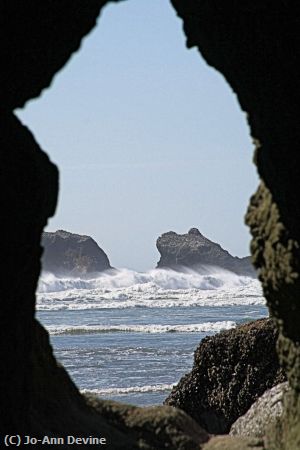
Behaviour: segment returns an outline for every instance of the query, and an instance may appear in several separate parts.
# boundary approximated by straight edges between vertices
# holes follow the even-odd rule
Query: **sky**
[[[24,109],[15,111],[18,116],[33,132],[38,142],[60,169],[60,186],[59,201],[55,217],[50,220],[46,230],[53,231],[60,229],[92,236],[105,251],[114,267],[125,267],[141,271],[154,268],[159,258],[155,243],[158,236],[170,230],[185,234],[191,227],[196,227],[208,238],[219,243],[233,255],[242,256],[249,254],[250,233],[243,222],[249,199],[258,184],[256,171],[252,161],[253,148],[245,115],[240,109],[236,97],[222,75],[207,65],[196,49],[186,50],[181,20],[177,17],[168,0],[131,0],[117,4],[111,3],[103,9],[96,28],[84,40],[80,50],[56,76],[51,86],[38,99],[28,102]]]

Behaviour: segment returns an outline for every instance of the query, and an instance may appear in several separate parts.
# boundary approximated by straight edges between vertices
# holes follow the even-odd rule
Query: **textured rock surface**
[[[44,232],[42,236],[42,245],[44,249],[42,260],[42,266],[43,270],[51,272],[58,275],[68,274],[73,275],[91,274],[95,272],[99,272],[111,269],[110,263],[106,254],[91,237],[72,233],[61,230],[54,232]]]
[[[285,379],[284,375],[280,369],[276,351],[277,332],[270,319],[261,319],[218,334],[214,336],[203,339],[194,354],[194,364],[191,372],[184,376],[174,388],[164,404],[179,407],[185,411],[210,433],[217,434],[228,433],[231,426],[237,418],[244,414],[260,395],[267,389],[272,387]]]
[[[236,94],[239,102],[246,114],[255,146],[255,161],[261,182],[256,194],[252,197],[246,220],[251,229],[252,237],[251,251],[254,264],[258,271],[270,312],[275,317],[279,332],[278,354],[284,366],[292,389],[286,398],[281,424],[268,434],[270,449],[295,450],[300,448],[300,266],[300,204],[299,200],[300,154],[297,147],[300,137],[300,129],[297,118],[300,112],[299,90],[300,44],[299,24],[300,10],[299,3],[289,0],[262,0],[237,2],[232,0],[217,2],[189,0],[171,0],[183,20],[188,47],[197,47],[207,62],[223,74]]]
[[[203,450],[265,450],[264,442],[260,439],[248,438],[240,438],[228,436],[221,436],[223,437],[217,436],[219,437],[213,437],[208,443],[203,446]]]
[[[115,427],[122,432],[129,435],[130,441],[134,443],[133,449],[137,448],[153,450],[167,449],[190,450],[199,450],[200,445],[208,441],[209,435],[196,424],[191,418],[181,411],[168,407],[151,407],[141,408],[109,401],[100,401],[95,397],[88,397],[87,402],[107,423]],[[117,442],[116,449],[122,448],[122,441]],[[126,450],[132,448],[127,445]]]
[[[283,397],[289,388],[287,382],[281,383],[266,391],[250,408],[244,415],[237,419],[237,421],[231,426],[230,435],[250,436],[257,437],[263,437],[272,423],[276,424],[277,420],[282,416],[283,408]]]
[[[180,235],[172,231],[162,234],[157,240],[156,245],[161,257],[157,265],[160,268],[164,267],[176,269],[183,267],[196,268],[202,265],[211,265],[220,267],[234,272],[240,274],[255,276],[255,272],[249,257],[241,258],[232,256],[218,244],[211,241],[200,233],[197,228],[191,228],[188,233]]]

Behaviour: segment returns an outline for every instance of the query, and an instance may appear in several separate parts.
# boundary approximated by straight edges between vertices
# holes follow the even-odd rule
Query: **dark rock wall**
[[[4,1],[0,3],[1,22],[0,27],[1,82],[0,103],[0,141],[1,223],[2,227],[1,250],[2,263],[1,278],[0,337],[0,446],[4,446],[3,437],[7,434],[20,435],[31,434],[36,437],[64,437],[70,434],[80,437],[105,437],[109,448],[113,450],[132,450],[141,448],[151,450],[167,449],[178,450],[197,450],[200,444],[208,440],[208,434],[183,412],[169,407],[143,409],[81,396],[65,370],[54,358],[47,333],[35,319],[35,293],[41,268],[41,236],[48,219],[55,213],[58,190],[58,171],[38,145],[30,131],[13,115],[12,110],[23,105],[27,100],[40,94],[41,90],[49,85],[54,75],[65,63],[73,52],[78,49],[81,39],[95,24],[100,9],[107,1],[50,0],[41,1],[33,0],[28,2]]]
[[[300,403],[299,399],[300,385],[300,286],[299,275],[300,205],[298,193],[300,180],[300,154],[297,147],[300,135],[299,118],[299,25],[299,3],[290,0],[262,1],[245,1],[227,0],[220,2],[187,0],[171,0],[183,20],[188,46],[198,48],[208,63],[223,74],[236,94],[242,109],[246,112],[252,136],[256,147],[255,160],[262,181],[256,193],[252,198],[246,219],[253,236],[251,250],[271,313],[276,319],[280,332],[278,351],[280,359],[286,370],[292,388],[280,434],[273,446],[290,450],[300,448]]]
[[[0,417],[1,433],[21,433],[30,429],[29,409],[32,401],[34,379],[31,355],[36,337],[34,324],[35,292],[40,271],[41,235],[49,217],[55,213],[58,190],[58,173],[56,168],[40,148],[32,135],[16,118],[11,111],[15,108],[24,105],[25,101],[40,94],[41,89],[49,85],[56,71],[62,67],[71,55],[79,46],[82,37],[93,27],[101,5],[106,2],[91,1],[88,6],[79,1],[55,1],[1,2],[0,7],[1,20],[0,27],[1,32],[0,47],[1,63],[0,82],[1,86],[0,101],[0,111],[1,125],[0,131],[2,236],[1,245],[2,266],[1,277],[1,308],[0,325],[1,339],[0,354],[1,360],[0,383],[1,396],[0,407]]]
[[[78,50],[82,37],[88,33],[94,26],[101,7],[106,4],[108,0],[91,0],[84,2],[77,0],[61,0],[46,1],[30,0],[25,2],[9,1],[2,0],[0,7],[1,20],[0,25],[1,34],[0,45],[1,63],[5,66],[5,70],[1,70],[0,77],[1,92],[0,97],[1,108],[8,110],[24,106],[26,101],[39,95],[44,88],[49,86],[55,73],[63,67],[74,51]]]
[[[252,247],[253,261],[258,269],[270,310],[276,318],[280,333],[279,355],[286,369],[292,389],[289,396],[282,426],[271,447],[292,450],[300,448],[300,403],[299,399],[300,383],[300,292],[299,269],[300,205],[297,192],[299,183],[300,153],[297,148],[300,133],[298,84],[299,78],[299,4],[291,0],[262,0],[248,1],[226,0],[219,2],[204,0],[171,0],[183,20],[189,46],[197,46],[208,63],[223,73],[237,95],[242,108],[247,114],[252,136],[256,145],[256,163],[263,182],[252,200],[247,217],[253,236]],[[40,94],[41,90],[49,85],[54,75],[78,48],[82,37],[90,31],[105,0],[52,0],[19,2],[2,0],[0,6],[0,52],[1,58],[0,129],[2,237],[1,307],[0,326],[1,331],[0,414],[1,433],[19,432],[37,429],[28,409],[34,398],[32,394],[36,371],[32,357],[39,334],[34,324],[35,291],[40,268],[41,234],[48,217],[54,213],[57,191],[57,171],[37,145],[32,136],[12,114],[12,110]],[[91,415],[97,414],[100,430],[106,422],[105,430],[121,426],[124,437],[110,448],[196,448],[203,437],[201,430],[185,416],[162,409],[152,414],[135,409],[129,410],[116,405],[92,409]],[[46,357],[38,359],[38,364],[44,364],[43,378],[51,380],[53,368]],[[95,424],[90,418],[86,422],[88,435]],[[50,357],[51,349],[46,342],[42,352]],[[64,417],[68,416],[68,411],[56,409],[55,413]],[[217,448],[219,442],[210,444],[210,448]],[[57,384],[57,398],[62,395]],[[99,418],[105,409],[105,420]],[[72,413],[68,431],[72,428]],[[45,401],[53,402],[46,394]],[[68,400],[73,404],[71,392]],[[234,448],[246,448],[239,444]]]
[[[8,432],[18,429],[22,432],[28,422],[27,410],[30,400],[32,381],[32,368],[30,362],[30,355],[32,347],[34,329],[33,325],[35,305],[35,292],[40,270],[40,258],[41,252],[40,237],[48,217],[54,213],[56,203],[58,174],[56,168],[39,148],[30,132],[10,113],[1,113],[0,141],[1,169],[1,222],[2,228],[1,251],[2,264],[1,275],[1,290],[0,331],[1,335],[0,356],[1,363],[0,380],[1,401],[0,423],[2,428]]]

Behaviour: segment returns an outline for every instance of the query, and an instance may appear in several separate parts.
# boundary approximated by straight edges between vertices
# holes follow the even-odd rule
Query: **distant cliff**
[[[42,245],[44,248],[42,259],[42,267],[44,271],[48,271],[58,275],[70,275],[77,276],[111,269],[109,259],[105,253],[92,238],[88,236],[75,234],[61,230],[54,232],[44,232],[42,236]]]
[[[200,233],[197,228],[191,228],[187,234],[178,234],[172,231],[163,234],[157,240],[156,245],[161,257],[156,268],[170,268],[178,270],[183,267],[194,268],[195,270],[198,266],[205,265],[217,266],[242,275],[246,275],[255,276],[255,272],[252,265],[249,257],[240,258],[232,256],[229,252],[225,250],[218,244],[211,241]]]

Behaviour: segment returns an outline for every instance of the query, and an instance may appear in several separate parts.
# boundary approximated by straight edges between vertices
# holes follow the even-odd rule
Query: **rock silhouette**
[[[251,262],[250,257],[241,258],[232,256],[229,252],[225,250],[217,243],[213,242],[201,234],[197,228],[191,228],[188,233],[180,235],[172,231],[163,234],[157,240],[156,245],[161,257],[157,265],[158,268],[170,268],[179,270],[186,267],[197,270],[202,265],[207,265],[216,266],[236,273],[242,275],[255,276],[255,272]]]
[[[42,260],[42,266],[43,270],[48,271],[57,275],[67,275],[76,276],[92,274],[96,272],[100,272],[111,269],[110,263],[106,254],[91,237],[83,235],[76,234],[61,230],[54,232],[44,232],[42,236],[42,245],[44,249]]]

